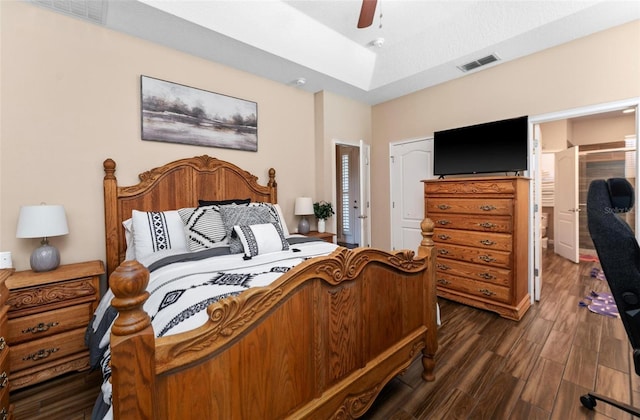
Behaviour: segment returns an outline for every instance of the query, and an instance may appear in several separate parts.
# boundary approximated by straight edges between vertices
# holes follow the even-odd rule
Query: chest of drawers
[[[84,333],[99,299],[99,280],[105,269],[101,261],[91,261],[82,263],[63,265],[50,272],[35,273],[29,270],[14,273],[7,282],[9,290],[8,333],[8,342],[11,347],[10,361],[12,389],[17,389],[40,382],[70,371],[89,369],[88,349],[84,346]]]
[[[438,295],[458,302],[493,311],[506,318],[520,320],[530,305],[530,297],[528,293],[528,214],[529,180],[521,177],[488,177],[484,178],[462,178],[424,181],[425,201],[425,214],[435,223],[434,236],[437,256],[436,277]]]
[[[0,271],[0,420],[8,419],[11,415],[9,400],[10,381],[9,380],[10,371],[9,348],[7,340],[8,332],[7,317],[8,307],[6,304],[9,293],[6,284],[7,279],[12,275],[13,269],[4,269]]]

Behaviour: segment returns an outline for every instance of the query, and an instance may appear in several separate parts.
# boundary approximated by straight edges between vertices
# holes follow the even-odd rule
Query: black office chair
[[[619,215],[630,211],[634,204],[634,189],[625,178],[612,178],[607,180],[593,180],[589,187],[587,199],[587,215],[589,231],[597,252],[605,276],[615,301],[628,337],[633,349],[633,358],[636,374],[640,375],[640,250],[633,231]],[[590,409],[594,409],[598,400],[610,404],[636,416],[640,417],[640,410],[629,405],[595,393],[589,393],[580,397],[581,404]]]

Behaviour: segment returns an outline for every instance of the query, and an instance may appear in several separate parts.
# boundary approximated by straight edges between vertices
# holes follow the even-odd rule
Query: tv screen
[[[519,172],[527,169],[528,144],[527,140],[528,122],[528,116],[520,117],[458,128],[434,132],[434,174],[440,176],[451,175],[504,172]]]

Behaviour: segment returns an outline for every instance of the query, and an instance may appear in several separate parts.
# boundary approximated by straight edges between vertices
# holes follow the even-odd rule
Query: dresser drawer
[[[84,339],[85,328],[78,329],[12,346],[10,356],[11,370],[15,372],[19,370],[32,367],[54,360],[86,350]]]
[[[445,258],[438,257],[436,261],[436,272],[465,277],[470,279],[495,284],[502,285],[506,287],[510,287],[512,275],[510,270],[485,265],[473,264]]]
[[[433,238],[437,245],[449,243],[465,246],[477,247],[487,249],[505,251],[512,251],[513,238],[511,234],[478,232],[435,228]]]
[[[4,416],[9,412],[9,403],[10,405],[9,396],[10,383],[9,370],[9,355],[8,351],[4,351],[0,353],[0,420],[4,418],[9,418]]]
[[[83,328],[87,326],[92,316],[92,302],[87,303],[45,312],[8,320],[9,330],[9,343],[13,344],[17,344],[25,341],[38,339],[62,332],[78,328]]]
[[[54,283],[50,284],[45,287],[39,287],[25,288],[11,291],[7,304],[10,305],[9,318],[27,315],[33,313],[40,313],[43,311],[85,301],[90,302],[94,302],[99,294],[95,284],[95,277],[88,277],[75,280]]]
[[[438,242],[436,245],[436,252],[438,257],[445,257],[449,259],[453,259],[467,262],[505,268],[511,268],[511,253],[509,252],[486,249],[467,247]]]
[[[453,290],[503,303],[509,303],[511,299],[511,290],[507,287],[500,286],[495,284],[486,283],[440,272],[436,272],[436,280],[437,288],[443,288]]]
[[[448,180],[445,182],[434,181],[425,183],[425,193],[430,195],[443,194],[468,194],[472,195],[479,194],[486,196],[497,194],[504,194],[513,195],[516,191],[515,183],[509,179],[470,179],[457,181],[453,180]]]
[[[459,213],[472,214],[495,215],[512,215],[513,211],[513,201],[510,199],[493,199],[489,200],[475,199],[447,198],[439,198],[431,199],[426,200],[426,209],[428,214],[432,214],[432,217],[438,217],[431,213]]]
[[[432,220],[436,227],[451,229],[472,230],[476,231],[509,233],[513,231],[512,218],[508,216],[490,216],[486,217],[480,216],[474,216],[459,214],[439,214],[427,214]]]

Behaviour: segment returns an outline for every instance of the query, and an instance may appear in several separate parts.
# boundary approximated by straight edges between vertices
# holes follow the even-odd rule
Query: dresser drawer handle
[[[485,228],[489,229],[492,228],[496,227],[497,225],[493,223],[489,222],[482,222],[484,223],[479,223],[479,226]]]
[[[2,335],[0,338],[0,351],[4,350],[6,347],[6,341],[4,337]]]
[[[438,249],[438,253],[441,255],[445,255],[449,254],[449,251],[445,249]]]
[[[484,240],[480,240],[480,243],[487,246],[495,245],[496,243],[496,242],[486,239]]]
[[[5,388],[7,385],[9,380],[6,371],[1,373],[0,376],[0,389],[3,388]]]
[[[58,325],[59,325],[59,322],[51,322],[47,323],[39,323],[38,325],[24,329],[22,332],[24,334],[29,334],[27,333],[35,334],[48,331],[49,329]]]
[[[439,234],[438,237],[438,239],[443,240],[447,240],[451,238],[449,235],[443,234]]]
[[[479,289],[479,292],[486,296],[492,296],[496,294],[496,293],[487,289]]]
[[[23,361],[31,360],[35,361],[47,358],[48,357],[59,350],[59,348],[52,348],[50,349],[41,349],[36,352],[37,353],[32,353],[23,357]]]
[[[0,410],[0,420],[6,420],[8,417],[6,408],[2,408],[2,410]]]
[[[444,279],[437,279],[437,283],[442,285],[446,285],[450,284],[450,282]]]
[[[443,264],[438,263],[437,265],[436,265],[438,269],[443,270],[449,270],[451,267],[448,266]]]
[[[482,273],[478,273],[478,276],[486,280],[491,280],[496,278],[496,277],[489,273],[484,272]]]
[[[451,223],[450,221],[445,219],[441,219],[436,222],[437,223],[440,225],[446,225]]]
[[[479,208],[484,211],[491,211],[496,209],[496,207],[492,205],[481,205]]]
[[[480,255],[478,258],[483,261],[486,262],[492,262],[496,261],[496,259],[488,255]]]
[[[438,209],[442,210],[446,210],[451,208],[452,207],[446,204],[440,204],[439,206],[438,204]]]

